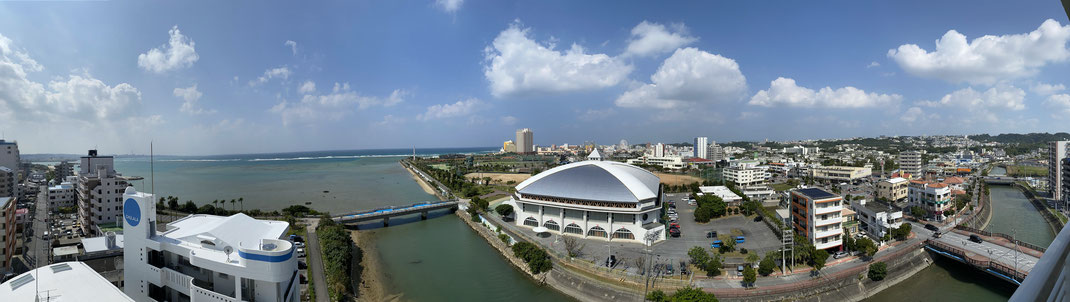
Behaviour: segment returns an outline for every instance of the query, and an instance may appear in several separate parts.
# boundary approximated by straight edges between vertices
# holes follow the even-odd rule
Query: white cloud
[[[365,109],[375,106],[392,106],[401,102],[409,93],[403,90],[395,90],[386,98],[366,96],[361,95],[351,89],[348,83],[335,83],[331,93],[318,95],[312,94],[306,94],[298,102],[289,102],[284,100],[272,107],[269,111],[280,114],[283,124],[287,126],[293,124],[312,124],[323,120],[332,121],[337,121],[350,114],[356,109]]]
[[[674,25],[675,32],[668,31],[665,26],[661,24],[643,21],[631,30],[631,38],[623,56],[650,56],[669,52],[681,47],[693,43],[699,39],[687,35],[687,28],[682,24],[678,24]]]
[[[195,50],[195,44],[193,40],[181,34],[176,24],[169,32],[170,38],[168,44],[152,49],[145,53],[139,54],[138,59],[138,66],[143,69],[151,72],[160,73],[189,67],[200,58]]]
[[[284,42],[284,44],[285,46],[289,46],[291,49],[292,50],[292,54],[295,56],[297,52],[297,42],[290,40],[288,40]]]
[[[518,120],[516,117],[512,116],[505,116],[501,118],[502,123],[506,125],[514,125],[516,124]]]
[[[601,110],[597,109],[589,109],[583,112],[579,115],[579,119],[585,121],[603,120],[617,113],[613,108],[606,108]]]
[[[879,67],[880,65],[881,64],[875,61],[873,61],[867,65],[866,68],[870,68]]]
[[[905,44],[888,51],[887,56],[895,60],[902,69],[913,75],[925,78],[939,79],[954,83],[966,82],[974,84],[991,84],[1001,80],[1030,76],[1036,74],[1040,68],[1050,63],[1067,61],[1070,57],[1070,50],[1065,46],[1070,38],[1070,25],[1064,27],[1057,21],[1049,19],[1042,23],[1038,29],[1028,33],[997,36],[986,35],[968,42],[966,36],[954,30],[950,30],[936,41],[936,50],[929,52],[915,44]]]
[[[484,75],[490,83],[491,94],[497,98],[544,93],[556,93],[589,90],[613,86],[623,81],[634,67],[604,54],[587,54],[582,46],[573,44],[569,50],[557,51],[553,42],[544,44],[535,41],[528,36],[529,29],[521,27],[515,22],[497,36],[490,46],[484,48]]]
[[[274,68],[266,70],[264,73],[255,80],[249,81],[249,85],[252,86],[265,83],[272,79],[276,79],[277,78],[285,80],[288,79],[291,74],[290,68],[283,66],[282,67]]]
[[[745,78],[734,60],[693,48],[677,49],[673,55],[666,59],[656,72],[651,77],[651,83],[642,85],[625,92],[615,100],[615,105],[622,107],[643,107],[669,109],[694,104],[738,101],[743,97],[747,89]]]
[[[199,91],[196,84],[186,88],[175,88],[173,91],[173,95],[184,100],[183,104],[180,107],[180,112],[194,115],[215,113],[215,110],[206,110],[198,105],[199,100],[204,94]]]
[[[895,94],[885,94],[869,93],[851,86],[834,89],[827,86],[816,91],[796,85],[795,79],[780,77],[772,81],[768,90],[761,90],[750,99],[749,104],[767,107],[781,106],[804,107],[849,108],[860,108],[895,105],[901,101],[902,96]]]
[[[404,124],[406,120],[404,117],[397,117],[393,115],[388,115],[383,116],[383,120],[376,122],[377,127],[378,126],[390,126]]]
[[[1060,119],[1070,117],[1070,94],[1055,94],[1050,96],[1049,96],[1045,103],[1049,106],[1054,108],[1060,112],[1052,116]]]
[[[957,119],[956,122],[963,122],[969,124],[981,122],[992,123],[1000,122],[1000,114],[1007,111],[1020,111],[1026,108],[1024,103],[1025,91],[1014,86],[1000,85],[989,89],[983,92],[977,91],[970,87],[958,90],[944,96],[939,101],[931,102],[919,102],[920,105],[937,108],[950,108],[948,115]]]
[[[417,119],[423,120],[425,121],[435,119],[451,118],[469,115],[480,108],[483,104],[479,99],[473,98],[450,104],[438,104],[427,107],[426,112],[417,116]]]
[[[464,1],[465,0],[435,0],[435,5],[444,11],[448,13],[453,13],[460,9]]]
[[[314,82],[310,80],[302,83],[298,88],[298,92],[302,94],[307,94],[314,93],[316,90],[316,86]]]
[[[1030,88],[1035,93],[1042,96],[1047,96],[1055,94],[1062,91],[1066,89],[1063,84],[1057,84],[1037,83]]]

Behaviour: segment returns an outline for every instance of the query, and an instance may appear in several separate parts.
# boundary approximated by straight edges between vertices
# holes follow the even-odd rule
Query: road
[[[984,241],[980,244],[970,241],[967,235],[960,234],[953,232],[948,232],[936,240],[938,241],[991,259],[1013,268],[1016,267],[1022,271],[1030,271],[1039,260],[1037,257],[1021,252],[1017,252],[1010,248],[994,243],[988,241]]]
[[[329,300],[326,278],[324,274],[324,267],[322,261],[322,256],[317,236],[315,232],[315,224],[308,224],[306,227],[308,236],[306,248],[307,250],[309,276],[312,281],[316,295],[316,301],[328,302]]]
[[[27,252],[24,258],[29,261],[28,265],[35,267],[33,268],[50,265],[49,241],[42,239],[43,234],[50,229],[47,222],[49,213],[48,212],[47,187],[42,187],[39,193],[32,213],[31,222],[31,233],[27,237]]]

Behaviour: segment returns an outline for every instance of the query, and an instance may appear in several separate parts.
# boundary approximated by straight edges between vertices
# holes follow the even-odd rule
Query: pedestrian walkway
[[[324,267],[322,261],[322,255],[315,228],[318,224],[316,219],[315,222],[306,226],[308,236],[307,241],[308,270],[309,278],[312,282],[316,297],[315,301],[325,302],[329,302],[329,298],[326,279],[324,273]]]

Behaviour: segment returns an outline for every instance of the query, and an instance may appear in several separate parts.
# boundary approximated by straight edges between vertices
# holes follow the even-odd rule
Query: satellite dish
[[[223,248],[223,252],[227,255],[227,260],[229,263],[231,252],[232,254],[233,250],[231,246],[226,246]]]

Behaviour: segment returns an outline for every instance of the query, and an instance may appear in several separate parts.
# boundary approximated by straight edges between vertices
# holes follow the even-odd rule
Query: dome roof
[[[622,202],[636,202],[657,197],[660,180],[656,175],[644,169],[626,163],[593,160],[573,163],[559,166],[536,175],[520,183],[516,188],[519,193],[545,196],[597,201]]]

